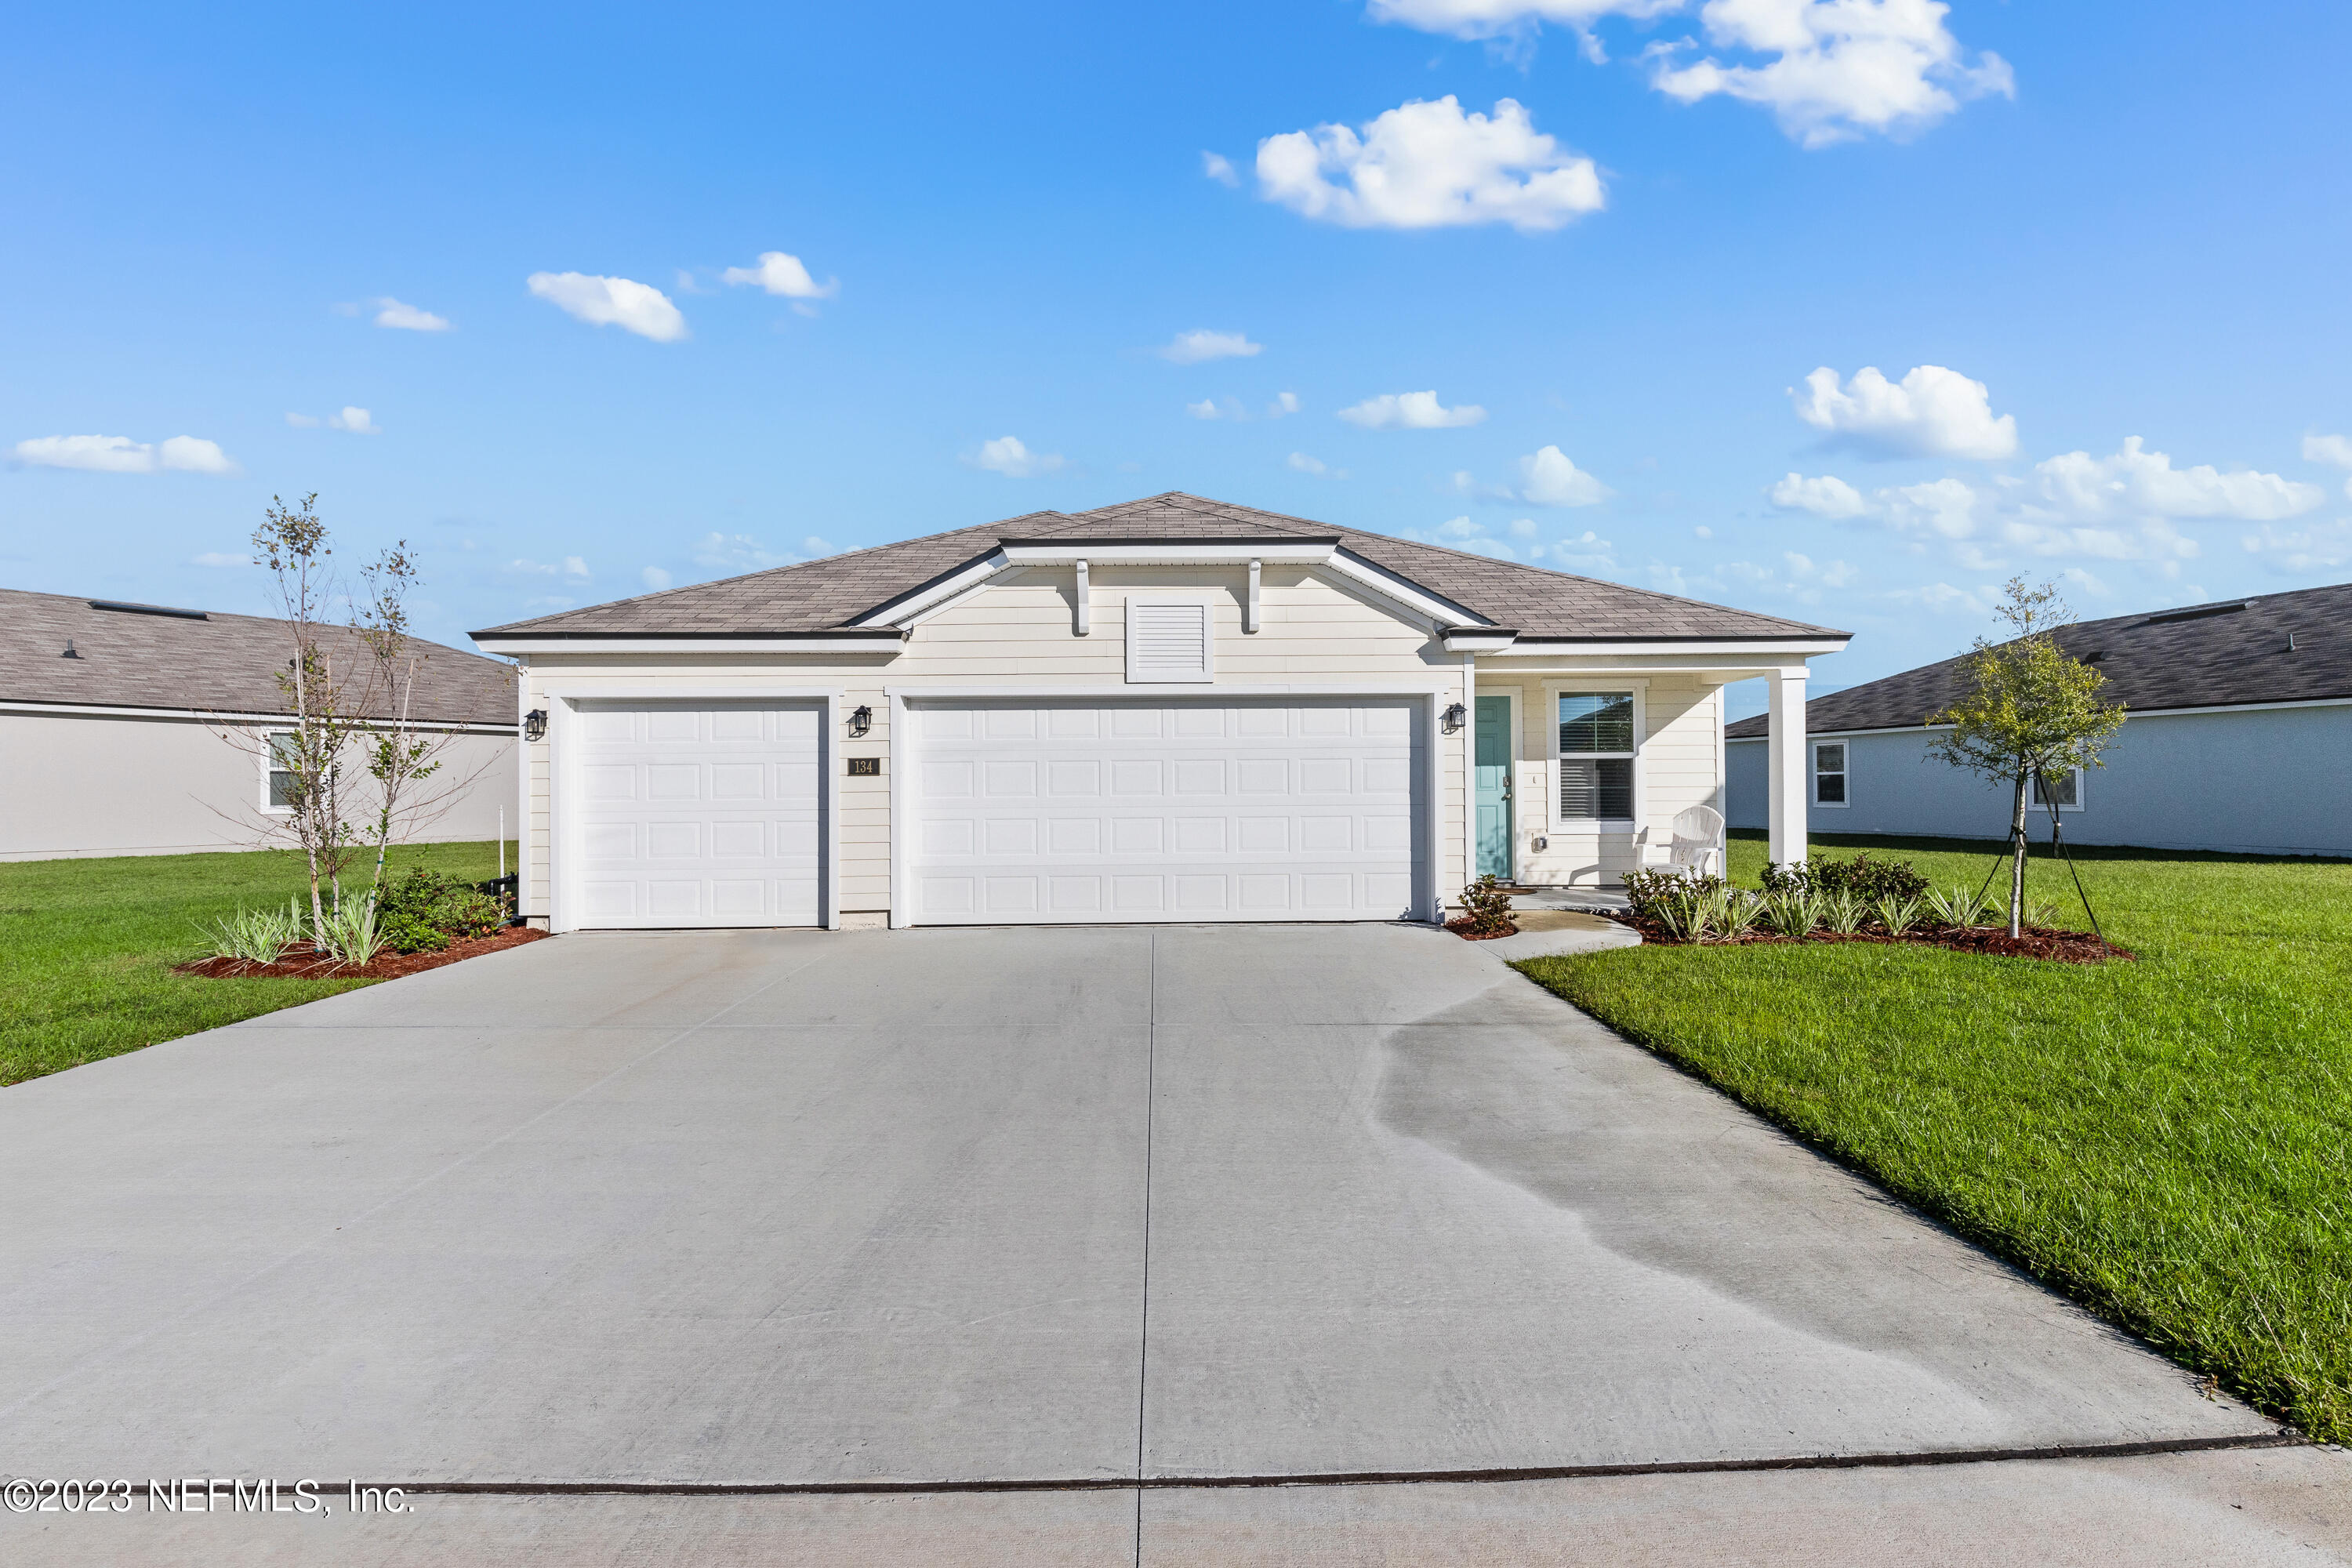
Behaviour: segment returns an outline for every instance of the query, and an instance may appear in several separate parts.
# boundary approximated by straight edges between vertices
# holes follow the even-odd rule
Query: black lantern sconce
[[[534,709],[526,715],[523,725],[523,734],[527,742],[535,743],[543,739],[547,730],[548,714],[544,709]]]
[[[1463,728],[1466,711],[1464,705],[1457,702],[1445,709],[1443,715],[1443,731],[1447,734],[1458,733]]]
[[[868,734],[872,721],[872,709],[866,705],[860,705],[849,715],[847,733],[852,738],[860,738]]]

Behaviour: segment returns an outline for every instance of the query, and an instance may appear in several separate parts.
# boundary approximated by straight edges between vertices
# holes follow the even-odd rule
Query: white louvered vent
[[[1211,605],[1202,600],[1129,598],[1127,612],[1127,679],[1131,683],[1161,682],[1205,682],[1213,679]]]

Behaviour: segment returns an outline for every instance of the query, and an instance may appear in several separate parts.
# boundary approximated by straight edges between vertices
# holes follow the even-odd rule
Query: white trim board
[[[290,725],[298,717],[290,712],[222,711],[89,704],[46,703],[19,700],[0,700],[0,712],[37,716],[110,717],[223,723]],[[407,730],[455,733],[520,733],[520,726],[440,720],[409,720],[404,726]],[[395,730],[404,727],[399,720],[358,721],[362,728]]]
[[[2352,697],[2179,708],[2126,710],[2126,721],[2153,719],[2352,706]],[[1808,735],[1823,739],[1913,733],[1931,733],[1949,730],[1953,726],[1919,724],[1808,731]],[[1726,737],[1728,744],[1762,743],[1768,739],[1765,735]]]
[[[476,638],[484,652],[499,654],[666,654],[699,653],[719,658],[736,654],[864,655],[893,658],[904,651],[903,639],[831,637],[515,637]]]

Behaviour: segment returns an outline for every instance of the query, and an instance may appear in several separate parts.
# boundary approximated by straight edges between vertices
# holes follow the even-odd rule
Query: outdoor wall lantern
[[[1457,702],[1447,707],[1443,715],[1443,732],[1449,734],[1458,733],[1463,728],[1466,711],[1464,705]]]
[[[525,717],[523,729],[524,736],[527,742],[535,743],[543,739],[546,733],[548,715],[544,709],[537,709],[530,711]]]
[[[848,721],[848,734],[853,738],[862,737],[869,733],[872,719],[872,709],[866,705],[860,705],[850,714]]]

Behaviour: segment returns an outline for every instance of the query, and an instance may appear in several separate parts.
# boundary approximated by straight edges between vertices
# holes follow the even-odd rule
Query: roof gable
[[[793,637],[844,630],[882,606],[916,596],[1011,541],[1338,539],[1348,552],[1436,598],[1464,607],[1475,619],[1542,639],[1758,639],[1843,636],[1822,627],[1173,491],[1074,514],[1047,511],[492,628],[476,637]]]

